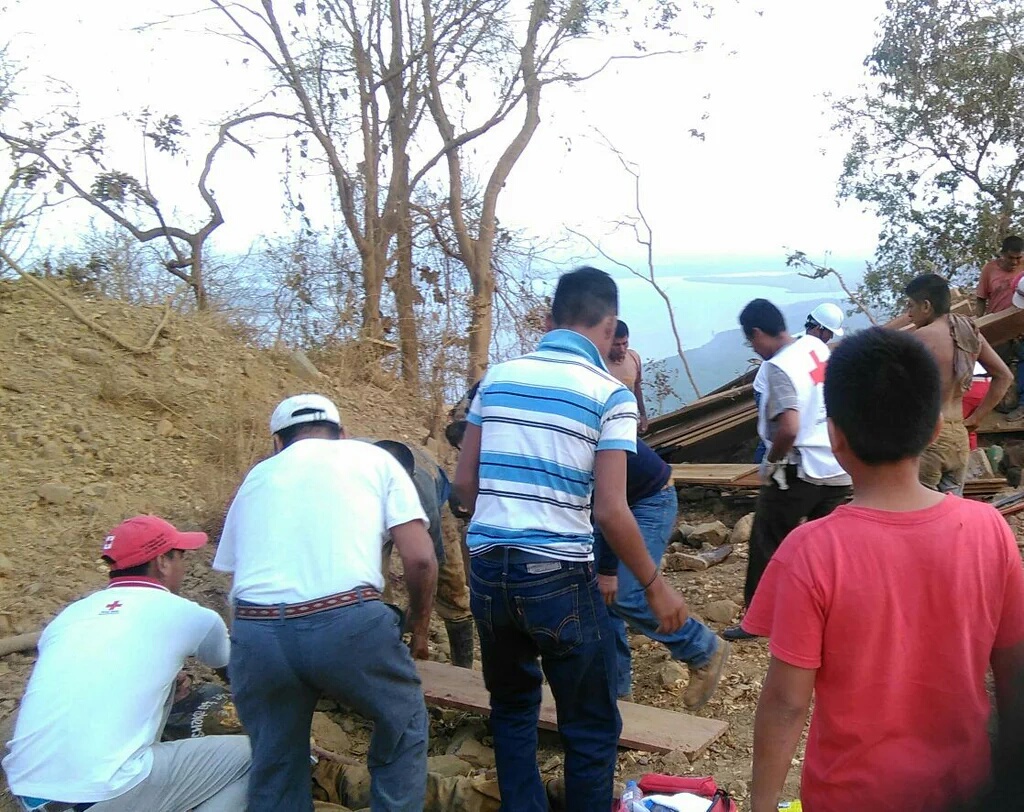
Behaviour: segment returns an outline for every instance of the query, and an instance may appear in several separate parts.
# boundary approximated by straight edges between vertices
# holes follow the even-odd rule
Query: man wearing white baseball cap
[[[68,606],[45,628],[39,643],[39,656],[23,698],[9,754],[2,763],[11,789],[25,810],[47,812],[90,809],[94,812],[236,812],[244,808],[251,747],[246,736],[215,736],[160,743],[160,738],[174,694],[176,679],[186,657],[192,656],[217,669],[228,663],[229,645],[227,630],[218,613],[178,596],[185,571],[184,553],[206,544],[206,533],[182,531],[157,516],[137,516],[118,525],[106,536],[101,553],[111,568],[109,586]]]
[[[228,511],[213,568],[233,573],[233,621],[230,672],[236,707],[252,742],[253,756],[247,808],[251,812],[313,809],[307,750],[312,715],[321,696],[331,697],[375,723],[368,754],[373,810],[421,812],[426,788],[427,716],[422,690],[412,656],[424,658],[438,567],[420,500],[408,474],[388,452],[371,444],[347,439],[336,405],[322,395],[304,394],[285,399],[274,411],[270,421],[275,454],[249,471]],[[401,614],[381,601],[383,539],[388,532],[401,557],[410,600],[408,628],[412,633],[411,651],[403,644]]]

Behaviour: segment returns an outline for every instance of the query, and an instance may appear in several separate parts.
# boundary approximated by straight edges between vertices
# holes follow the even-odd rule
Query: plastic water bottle
[[[638,786],[636,782],[631,780],[627,784],[625,789],[621,795],[617,812],[646,812],[646,808],[641,803],[644,796],[642,791]]]

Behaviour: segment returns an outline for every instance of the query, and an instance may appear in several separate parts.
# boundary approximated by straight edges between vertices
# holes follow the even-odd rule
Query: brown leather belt
[[[236,605],[234,612],[235,618],[257,620],[272,620],[305,616],[362,602],[382,600],[380,592],[372,587],[359,587],[352,590],[327,596],[303,603],[295,604],[263,605]]]

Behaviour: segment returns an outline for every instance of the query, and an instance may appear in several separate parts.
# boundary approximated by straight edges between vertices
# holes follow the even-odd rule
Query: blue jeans
[[[565,753],[566,812],[603,812],[611,807],[618,738],[622,728],[614,692],[615,661],[610,620],[598,590],[593,563],[539,559],[507,549],[496,559],[478,555],[471,560],[471,606],[479,632],[484,677],[491,699],[491,723],[503,812],[547,812],[549,807],[537,765],[538,719],[541,702],[542,669],[556,701],[559,733]]]
[[[231,632],[232,644],[229,671],[235,704],[252,744],[252,764],[249,776],[248,812],[309,812],[313,809],[309,761],[309,739],[312,716],[320,696],[331,697],[375,723],[368,753],[372,812],[421,812],[425,799],[428,722],[421,684],[408,649],[402,642],[399,613],[381,601],[366,601],[304,617],[269,620],[236,619]]]
[[[626,634],[626,624],[636,631],[665,645],[674,659],[686,662],[690,667],[699,668],[707,664],[718,646],[717,635],[692,617],[676,632],[665,634],[657,632],[659,623],[648,605],[643,587],[629,569],[620,563],[618,567],[618,584],[616,601],[611,611],[616,644],[617,662],[617,692],[620,697],[629,694],[631,689],[631,654]],[[659,563],[663,556],[677,516],[678,498],[675,488],[669,487],[636,502],[631,508],[652,559]],[[598,532],[595,541],[596,545],[607,544]]]

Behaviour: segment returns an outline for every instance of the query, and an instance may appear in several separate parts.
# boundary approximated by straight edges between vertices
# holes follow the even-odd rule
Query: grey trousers
[[[154,744],[152,748],[154,759],[152,770],[144,781],[129,791],[111,800],[100,802],[90,807],[90,812],[166,812],[244,812],[246,805],[248,774],[251,758],[250,744],[247,735],[213,736]]]

